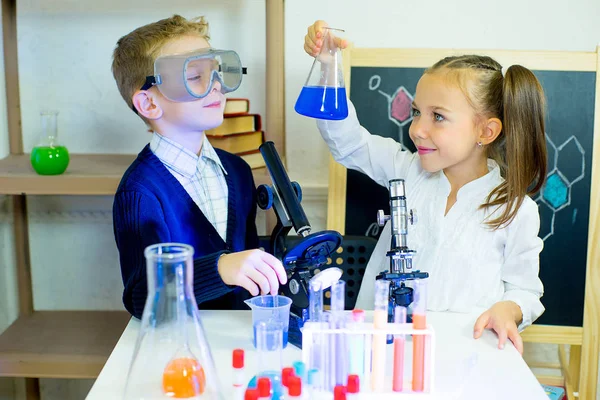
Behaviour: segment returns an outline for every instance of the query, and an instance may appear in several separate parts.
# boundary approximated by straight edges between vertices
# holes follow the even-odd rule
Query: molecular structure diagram
[[[571,136],[558,147],[554,144],[550,137],[546,134],[547,147],[549,164],[549,170],[545,184],[535,200],[538,204],[541,214],[551,214],[551,220],[547,227],[542,227],[543,232],[540,232],[544,241],[554,234],[554,229],[556,213],[570,206],[571,200],[572,186],[581,180],[585,177],[585,151],[579,141],[575,136]],[[569,161],[565,156],[569,154],[572,155],[578,153],[580,161],[570,170],[561,169],[561,167],[567,166]],[[572,221],[575,221],[577,213],[576,207],[573,211]]]
[[[549,216],[550,220],[547,224],[542,223],[540,235],[544,241],[553,235],[556,213],[565,209],[571,205],[572,186],[585,177],[585,151],[576,136],[572,135],[557,147],[546,132],[547,147],[549,164],[546,182],[535,199],[542,217]],[[380,75],[373,75],[369,80],[369,90],[378,92],[388,100],[388,119],[399,127],[397,140],[404,150],[409,150],[404,142],[404,136],[403,127],[413,120],[411,105],[415,97],[403,86],[401,86],[391,95],[380,90],[381,79]],[[580,161],[574,165],[571,161],[576,153]],[[572,219],[574,223],[577,213],[577,209],[574,209]]]
[[[381,77],[378,75],[374,75],[369,80],[369,89],[372,91],[376,90],[388,100],[388,119],[399,127],[398,137],[397,141],[401,144],[403,150],[411,150],[404,144],[404,136],[403,127],[408,124],[413,120],[412,111],[412,103],[414,99],[413,95],[403,86],[400,86],[392,96],[378,89],[381,83]]]

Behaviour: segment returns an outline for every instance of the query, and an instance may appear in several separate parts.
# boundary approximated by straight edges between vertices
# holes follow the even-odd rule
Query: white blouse
[[[434,311],[468,312],[478,308],[488,308],[498,301],[511,300],[520,306],[524,318],[518,329],[523,330],[543,313],[544,308],[540,301],[544,287],[539,277],[539,256],[544,244],[538,236],[540,224],[537,204],[530,198],[526,197],[515,218],[508,226],[495,230],[488,228],[484,221],[498,216],[502,209],[486,210],[479,208],[493,188],[503,181],[498,166],[494,160],[488,159],[488,174],[465,185],[458,191],[456,202],[445,216],[446,203],[451,187],[443,171],[430,173],[422,169],[419,156],[401,149],[400,144],[391,139],[370,134],[359,122],[353,105],[349,103],[349,117],[341,121],[318,120],[317,125],[335,160],[348,168],[363,172],[379,184],[387,187],[390,179],[405,178],[407,203],[408,209],[416,209],[418,218],[417,225],[408,225],[408,246],[417,252],[413,260],[413,269],[429,272],[427,308]],[[391,236],[390,227],[387,223],[367,266],[357,301],[356,308],[372,309],[374,301],[374,283],[376,275],[383,270],[389,270],[389,259],[385,253],[389,251]]]

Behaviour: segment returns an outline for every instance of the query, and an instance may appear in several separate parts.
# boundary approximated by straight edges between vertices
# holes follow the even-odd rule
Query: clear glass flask
[[[68,166],[70,160],[69,153],[66,147],[58,142],[58,138],[57,119],[58,115],[58,111],[44,111],[40,113],[41,119],[41,133],[36,146],[32,150],[30,158],[31,164],[34,170],[41,175],[56,175],[64,173]]]
[[[319,119],[332,120],[338,120],[345,119],[348,114],[348,109],[345,85],[343,75],[342,58],[340,49],[334,44],[335,32],[344,32],[343,30],[326,27],[323,37],[323,44],[319,55],[315,58],[308,77],[295,104],[295,111],[302,115]]]
[[[193,290],[193,257],[194,249],[189,245],[174,243],[163,243],[146,247],[145,252],[147,267],[148,293],[142,317],[140,329],[127,379],[123,400],[194,399],[223,399],[213,360],[198,313],[198,309]]]

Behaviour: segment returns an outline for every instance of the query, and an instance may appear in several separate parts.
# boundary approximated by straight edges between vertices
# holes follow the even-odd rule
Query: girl
[[[546,173],[546,152],[544,122],[545,103],[542,87],[531,71],[519,65],[510,66],[503,75],[501,65],[489,57],[468,55],[445,58],[426,70],[418,83],[413,104],[413,118],[409,134],[419,152],[412,154],[402,150],[399,143],[370,133],[359,124],[353,104],[349,104],[349,116],[343,121],[318,120],[317,125],[335,160],[348,168],[359,170],[386,188],[390,179],[405,178],[408,206],[418,211],[419,221],[409,232],[409,247],[417,251],[413,263],[417,269],[428,272],[428,309],[435,311],[469,311],[481,307],[486,310],[474,324],[474,338],[480,337],[484,329],[493,329],[499,337],[499,348],[503,348],[508,336],[521,354],[523,346],[519,332],[540,316],[545,309],[539,300],[544,290],[539,277],[539,255],[544,243],[538,236],[540,222],[537,205],[529,196],[542,187]],[[391,227],[387,224],[368,264],[356,307],[371,308],[373,304],[373,281],[378,273],[389,268],[389,261],[385,254],[389,249]],[[311,56],[317,56],[321,47],[325,22],[319,20],[308,29],[303,49]],[[335,44],[343,49],[346,42],[336,37]]]

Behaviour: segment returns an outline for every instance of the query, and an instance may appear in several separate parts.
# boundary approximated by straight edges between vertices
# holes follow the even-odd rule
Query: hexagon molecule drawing
[[[401,85],[392,96],[378,89],[381,82],[381,77],[378,75],[374,75],[369,80],[369,88],[371,91],[376,90],[388,100],[388,116],[389,120],[396,124],[399,128],[397,141],[401,144],[403,150],[409,150],[404,142],[404,136],[403,127],[412,121],[412,103],[414,99],[413,95],[405,88]]]
[[[540,211],[541,225],[540,236],[544,241],[553,235],[556,213],[567,209],[571,204],[571,187],[585,177],[585,152],[576,136],[572,135],[557,147],[546,132],[548,156],[548,170],[546,182],[535,199]],[[412,103],[414,96],[402,85],[391,95],[379,90],[382,78],[378,75],[373,75],[369,80],[368,88],[372,91],[376,90],[388,100],[388,119],[399,127],[397,139],[403,150],[410,150],[404,142],[404,134],[403,127],[413,121],[412,110]],[[565,152],[572,155],[578,153],[580,161],[573,165],[576,160],[567,160]],[[573,221],[577,214],[577,209],[573,209]],[[563,168],[569,166],[568,170]]]
[[[545,228],[543,223],[540,235],[544,241],[554,234],[554,228],[556,213],[567,208],[571,205],[572,186],[581,180],[585,177],[585,151],[575,136],[571,136],[557,147],[546,132],[546,138],[548,154],[548,170],[547,179],[542,189],[535,200],[539,205],[541,219],[545,216],[550,219]],[[566,158],[566,153],[578,153],[579,159],[577,163],[573,162],[572,169],[568,171],[560,169],[570,164]],[[573,209],[573,220],[575,220],[577,213],[577,209]]]

